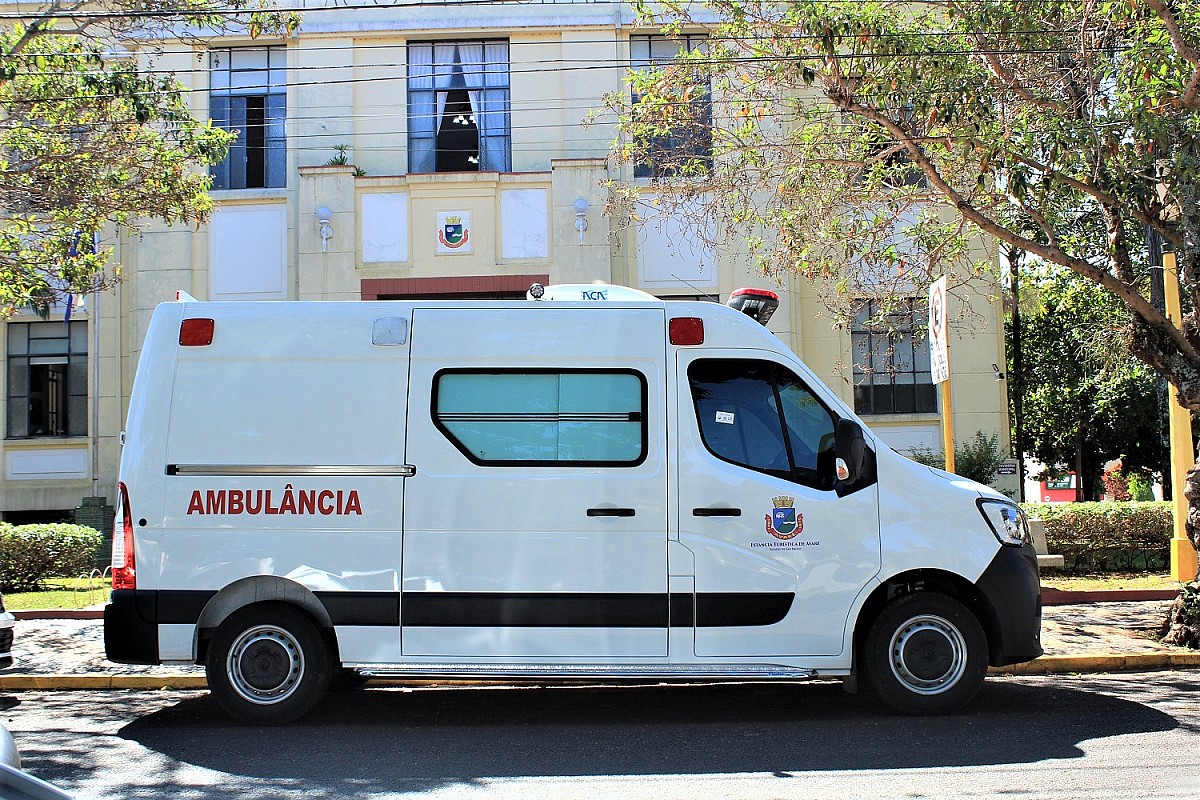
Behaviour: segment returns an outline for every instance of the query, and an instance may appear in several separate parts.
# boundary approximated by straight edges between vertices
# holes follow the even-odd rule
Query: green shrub
[[[0,526],[0,592],[36,591],[42,588],[44,580],[51,577],[71,577],[91,571],[101,539],[100,533],[89,527],[62,523],[15,526],[4,524]]]
[[[1122,571],[1161,571],[1169,567],[1169,543],[1173,533],[1173,519],[1171,502],[1097,502],[1054,504],[1024,504],[1025,511],[1032,517],[1041,519],[1045,526],[1049,553],[1064,555],[1065,572]]]
[[[994,433],[989,437],[978,430],[970,440],[955,445],[955,473],[970,480],[989,486],[995,478],[1000,465],[1005,459],[998,446],[998,434]],[[908,457],[919,463],[939,469],[945,469],[945,460],[942,454],[936,454],[927,448],[918,448],[909,451]]]

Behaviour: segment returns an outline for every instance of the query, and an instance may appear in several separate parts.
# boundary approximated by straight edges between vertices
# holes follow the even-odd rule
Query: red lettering
[[[255,491],[246,491],[246,512],[250,514],[258,514],[262,512],[263,508],[263,490],[257,490]]]
[[[299,496],[299,508],[297,513],[302,514],[316,514],[316,496],[317,494],[315,490],[303,490]]]
[[[207,498],[206,514],[224,514],[226,503],[226,492],[223,490],[209,490],[207,493]]]
[[[235,489],[228,492],[228,513],[234,515],[243,513],[244,508],[243,495],[243,491]]]
[[[359,495],[356,490],[351,490],[348,497],[344,512],[347,515],[354,514],[362,516],[362,510]]]
[[[190,515],[195,513],[204,514],[205,512],[200,492],[198,490],[194,490],[191,496],[186,514]]]
[[[319,493],[318,500],[318,510],[323,515],[330,515],[335,513],[335,506],[331,503],[334,499],[334,492],[328,490],[324,490]]]

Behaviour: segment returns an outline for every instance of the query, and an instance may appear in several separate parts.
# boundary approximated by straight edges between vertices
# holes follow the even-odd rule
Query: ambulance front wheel
[[[208,650],[206,665],[207,680],[211,693],[223,710],[240,721],[263,725],[283,724],[295,720],[309,711],[323,698],[330,681],[331,671],[329,647],[318,625],[303,612],[287,604],[263,603],[244,608],[233,614],[219,626]]]
[[[900,597],[884,608],[872,624],[867,637],[862,662],[871,686],[882,700],[894,709],[907,714],[940,714],[958,709],[971,700],[982,686],[987,670],[988,650],[987,639],[976,617],[963,604],[948,596],[931,592],[920,592]]]

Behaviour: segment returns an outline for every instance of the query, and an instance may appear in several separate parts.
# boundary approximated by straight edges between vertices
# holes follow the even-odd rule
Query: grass
[[[47,580],[45,591],[4,594],[4,606],[8,610],[78,609],[103,603],[107,601],[111,585],[109,578],[94,577],[90,578],[56,578]]]
[[[1177,589],[1180,584],[1165,573],[1094,573],[1079,575],[1065,575],[1043,572],[1041,576],[1041,585],[1065,591],[1134,589]]]

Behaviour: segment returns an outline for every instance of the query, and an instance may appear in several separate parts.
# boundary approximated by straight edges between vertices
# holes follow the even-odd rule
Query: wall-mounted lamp
[[[327,253],[328,243],[334,232],[331,224],[333,213],[327,206],[320,206],[316,212],[317,220],[320,230],[320,235],[322,243],[322,251]]]
[[[998,364],[993,363],[992,367],[997,381],[1002,381],[1005,379],[1005,375],[999,368]]]
[[[589,209],[588,201],[584,198],[580,198],[574,202],[574,210],[576,218],[575,227],[579,234],[579,243],[584,245],[584,235],[588,228],[587,214]]]

